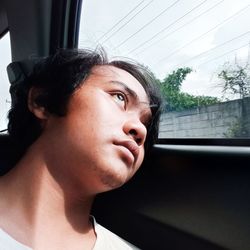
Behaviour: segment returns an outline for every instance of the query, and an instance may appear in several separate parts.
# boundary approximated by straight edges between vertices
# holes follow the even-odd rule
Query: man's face
[[[50,141],[50,146],[48,149],[49,160],[56,166],[57,160],[60,166],[56,171],[59,171],[61,176],[67,176],[70,181],[71,177],[75,183],[82,183],[89,191],[100,192],[115,188],[120,186],[126,182],[133,176],[140,166],[144,157],[144,144],[147,132],[146,127],[147,122],[151,119],[151,112],[149,106],[149,100],[143,87],[134,77],[124,70],[111,66],[95,66],[90,75],[80,88],[73,94],[69,102],[66,116],[62,117],[50,116],[47,122],[44,133]]]

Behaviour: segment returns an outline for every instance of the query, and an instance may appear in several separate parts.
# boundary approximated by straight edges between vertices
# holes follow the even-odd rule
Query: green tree
[[[222,81],[223,93],[223,97],[224,97],[228,94],[232,94],[237,97],[241,99],[246,97],[250,95],[250,68],[248,64],[244,66],[239,65],[237,62],[235,64],[231,64],[228,62],[224,64],[223,68],[218,75],[219,79],[223,80]]]
[[[176,92],[180,92],[181,85],[184,80],[185,80],[187,75],[192,72],[192,69],[188,67],[184,68],[180,68],[176,70],[178,71],[174,71],[170,74],[162,81],[162,85],[164,86],[165,91],[167,91],[169,93]]]
[[[187,75],[192,72],[192,69],[188,67],[184,67],[186,68],[180,68],[170,74],[162,81],[159,80],[163,95],[166,101],[166,111],[179,111],[204,105],[210,105],[219,102],[218,98],[207,96],[197,96],[191,95],[187,93],[182,92],[181,89],[182,82],[185,80]]]
[[[249,116],[248,112],[244,104],[244,98],[250,96],[250,68],[247,62],[244,67],[236,62],[233,64],[228,62],[223,65],[223,69],[219,72],[218,76],[221,81],[221,85],[223,89],[223,98],[227,97],[229,93],[230,94],[240,99],[239,101],[241,105],[241,115],[235,123],[231,125],[231,126],[225,134],[226,137],[235,138],[242,138],[249,137],[250,133],[249,124],[246,118]]]

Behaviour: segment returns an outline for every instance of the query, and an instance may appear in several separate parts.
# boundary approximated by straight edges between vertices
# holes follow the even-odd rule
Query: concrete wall
[[[185,138],[189,137],[194,138],[223,138],[227,137],[233,127],[237,124],[243,119],[248,128],[250,128],[250,97],[248,97],[243,100],[242,99],[225,102],[214,105],[208,106],[204,106],[179,112],[171,112],[162,114],[160,128],[159,138]]]

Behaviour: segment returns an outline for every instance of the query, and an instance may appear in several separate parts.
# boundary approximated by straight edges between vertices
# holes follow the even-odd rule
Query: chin
[[[100,178],[101,182],[104,187],[105,191],[104,189],[103,192],[115,189],[120,187],[126,183],[131,177],[124,173],[112,173],[107,171],[102,174],[101,174]]]

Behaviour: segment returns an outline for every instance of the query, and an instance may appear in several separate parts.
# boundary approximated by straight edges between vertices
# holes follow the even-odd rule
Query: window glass
[[[159,138],[250,138],[250,68],[249,64],[250,56],[250,0],[174,0],[170,1],[158,0],[129,0],[125,1],[119,0],[104,1],[92,0],[84,0],[82,8],[82,15],[80,27],[79,48],[95,48],[100,45],[106,49],[109,55],[127,57],[134,59],[148,66],[154,73],[162,89],[165,98],[164,111],[161,120]]]
[[[10,108],[10,101],[9,86],[9,82],[6,69],[7,65],[11,62],[11,55],[10,42],[9,33],[8,33],[1,39],[0,40],[0,53],[1,57],[0,64],[0,81],[1,85],[0,98],[0,130],[3,130],[7,128],[7,114]]]

